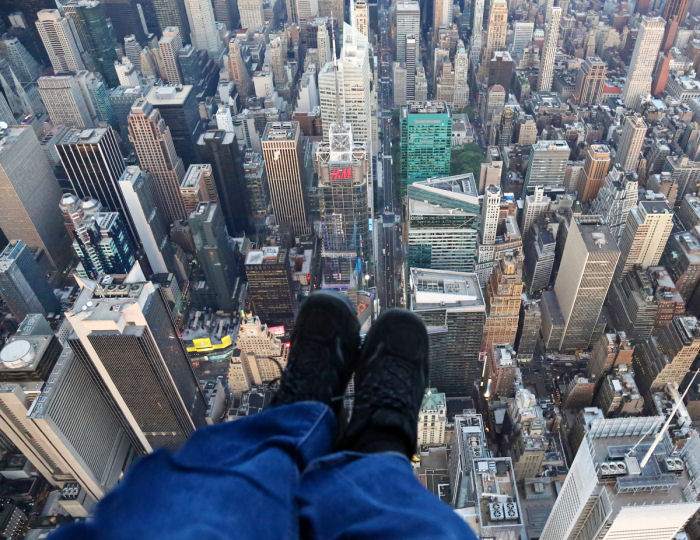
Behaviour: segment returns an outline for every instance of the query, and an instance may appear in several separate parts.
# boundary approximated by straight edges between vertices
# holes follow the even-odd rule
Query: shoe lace
[[[382,370],[370,370],[367,376],[356,388],[355,406],[370,408],[389,408],[400,411],[407,411],[415,407],[413,395],[415,391],[415,377],[412,366],[400,357],[391,355],[384,355],[384,359],[388,358],[396,360],[392,362],[386,361]],[[370,359],[369,364],[373,363],[374,359],[382,355],[384,344],[380,344]]]

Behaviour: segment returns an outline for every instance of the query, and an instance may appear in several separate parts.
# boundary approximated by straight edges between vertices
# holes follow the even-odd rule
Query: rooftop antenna
[[[656,447],[660,443],[667,431],[673,418],[684,399],[688,391],[693,384],[700,370],[696,370],[691,380],[682,395],[678,399],[674,405],[663,427],[657,434],[652,444],[640,463],[640,467],[644,468],[648,462]]]
[[[669,415],[660,431],[656,434],[655,439],[640,463],[640,467],[643,468],[648,462],[653,452],[663,438],[670,425],[670,423],[687,393],[689,389],[692,385],[699,371],[695,371],[694,375],[683,394],[677,401],[669,414]],[[651,426],[625,455],[628,457],[632,455],[641,442],[653,431],[658,424],[655,424]]]

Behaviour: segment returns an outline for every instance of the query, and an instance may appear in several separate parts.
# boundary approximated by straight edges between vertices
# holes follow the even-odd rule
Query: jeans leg
[[[311,460],[330,452],[335,438],[336,422],[334,414],[327,406],[317,402],[300,402],[267,410],[247,418],[198,430],[183,447],[172,455],[162,449],[145,457],[132,467],[121,484],[98,504],[92,520],[60,530],[52,540],[72,538],[127,539],[193,539],[277,540],[298,538],[298,515],[294,502],[301,471]]]
[[[362,454],[347,452],[342,452],[320,458],[309,465],[302,475],[299,494],[301,532],[303,540],[427,540],[431,539],[450,540],[476,540],[476,536],[467,525],[450,507],[424,488],[413,474],[410,464],[404,456],[397,453]]]

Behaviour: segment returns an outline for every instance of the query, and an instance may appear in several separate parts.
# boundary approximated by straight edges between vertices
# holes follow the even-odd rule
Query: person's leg
[[[254,416],[200,430],[174,455],[162,450],[145,457],[135,464],[118,487],[99,502],[92,518],[85,522],[59,529],[52,540],[73,538],[98,539],[291,539],[298,538],[298,518],[293,509],[300,471],[311,459],[326,454],[332,449],[336,435],[336,418],[328,406],[318,402],[300,402],[264,411]]]
[[[84,523],[60,530],[52,540],[72,538],[129,539],[219,539],[256,540],[298,538],[298,515],[295,504],[300,472],[311,461],[332,451],[337,438],[337,419],[330,407],[342,406],[342,397],[355,364],[359,346],[359,326],[352,305],[338,295],[312,294],[301,307],[292,336],[287,368],[282,376],[280,388],[273,399],[273,407],[254,416],[200,430],[175,454],[159,451],[144,458],[131,469],[121,484],[98,504],[93,518]]]
[[[407,458],[399,453],[385,452],[366,454],[356,454],[349,452],[339,452],[313,462],[302,475],[299,493],[301,539],[306,540],[477,540],[467,524],[446,504],[420,484],[414,474]]]
[[[302,538],[323,540],[344,539],[362,540],[415,539],[470,539],[475,538],[468,526],[451,508],[425,489],[414,476],[409,461],[416,448],[418,415],[428,378],[428,336],[422,320],[407,310],[389,310],[380,316],[367,335],[355,375],[355,400],[351,420],[339,447],[340,452],[320,458],[309,465],[302,475],[299,493]]]

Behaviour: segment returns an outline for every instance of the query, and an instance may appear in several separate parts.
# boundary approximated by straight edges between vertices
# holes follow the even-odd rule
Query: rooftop
[[[446,398],[444,393],[440,393],[436,388],[429,388],[425,391],[421,407],[422,412],[444,410],[446,409]]]
[[[182,105],[188,98],[193,88],[193,85],[168,85],[166,86],[159,86],[153,87],[147,95],[147,99],[151,104],[155,106]]]
[[[107,132],[109,128],[92,128],[88,129],[72,129],[66,133],[64,135],[58,143],[61,145],[90,145],[99,144]]]
[[[616,241],[607,226],[599,222],[586,222],[578,217],[574,217],[584,241],[584,243],[588,252],[601,252],[605,251],[614,252],[620,252]]]
[[[402,116],[404,117],[409,114],[444,114],[451,115],[451,110],[447,103],[443,101],[437,102],[439,101],[410,101],[409,103],[401,108]]]
[[[269,122],[266,124],[263,136],[263,141],[274,140],[294,140],[297,138],[299,130],[299,123],[295,121],[289,122]]]
[[[245,262],[246,265],[259,265],[267,263],[279,263],[280,248],[277,246],[266,246],[259,250],[252,250],[248,252]]]
[[[473,273],[457,272],[416,268],[411,268],[410,272],[412,305],[413,311],[421,311],[445,309],[452,311],[485,311],[485,305],[477,275]]]
[[[476,487],[476,492],[479,498],[478,508],[479,520],[482,530],[482,537],[486,536],[484,528],[518,527],[523,525],[515,478],[510,457],[499,457],[501,458],[479,459],[474,460],[474,475]]]
[[[191,164],[188,168],[186,173],[180,185],[181,188],[192,188],[198,186],[200,181],[203,176],[212,174],[212,168],[210,164]]]

